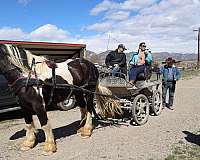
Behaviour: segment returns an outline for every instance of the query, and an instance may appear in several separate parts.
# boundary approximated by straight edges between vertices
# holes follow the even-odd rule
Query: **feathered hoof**
[[[44,147],[43,148],[45,152],[49,154],[50,152],[50,154],[56,152],[57,150],[56,144],[55,143],[51,143],[45,142]]]
[[[89,138],[92,134],[93,129],[92,128],[84,127],[81,133],[81,137],[84,138]]]
[[[35,144],[35,141],[31,141],[25,140],[21,145],[20,150],[23,151],[27,151],[33,148]]]
[[[83,132],[84,127],[80,127],[77,131],[77,134],[81,134],[79,133]]]

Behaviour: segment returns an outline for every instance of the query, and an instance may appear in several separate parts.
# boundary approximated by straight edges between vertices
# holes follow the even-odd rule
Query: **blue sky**
[[[22,1],[12,0],[4,0],[3,6],[0,11],[0,15],[5,15],[0,22],[0,27],[10,26],[9,27],[17,28],[18,27],[22,29],[26,32],[30,32],[35,29],[45,24],[53,24],[61,28],[78,34],[81,33],[81,29],[86,25],[98,21],[98,17],[90,16],[89,12],[96,4],[100,2],[99,0],[72,0],[74,1],[62,0],[57,1],[55,0],[37,0],[25,1],[27,0]]]
[[[138,43],[142,41],[146,42],[148,47],[153,51],[163,51],[187,53],[196,53],[196,33],[192,31],[200,26],[200,12],[198,12],[200,5],[200,0],[115,0],[56,0],[2,0],[0,14],[1,14],[0,27],[0,39],[18,40],[39,41],[64,42],[73,43],[85,43],[88,49],[97,52],[105,51],[107,49],[115,49],[118,43],[124,43],[130,51],[137,50]],[[108,37],[112,37],[111,38],[108,45]]]

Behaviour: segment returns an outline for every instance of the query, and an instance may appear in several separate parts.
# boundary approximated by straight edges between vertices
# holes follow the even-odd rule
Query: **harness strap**
[[[36,70],[36,64],[38,63],[35,63],[34,66],[34,70],[33,70],[36,80],[37,88],[39,95],[40,93],[39,84],[39,80]]]
[[[52,80],[53,86],[51,90],[50,98],[48,104],[49,106],[51,103],[53,98],[53,94],[56,87],[56,77],[55,68],[57,67],[53,67],[52,70]]]
[[[70,88],[70,93],[66,99],[67,100],[70,98],[73,92],[72,88],[71,90]]]
[[[18,83],[16,82],[22,79],[24,79],[26,78],[22,76],[22,77],[17,78],[13,83],[7,85],[12,88],[14,86],[16,85],[14,84]]]
[[[35,58],[33,58],[32,61],[30,69],[31,69],[29,72],[28,77],[26,81],[26,82],[25,86],[27,90],[28,83],[31,77],[33,66],[35,66]]]

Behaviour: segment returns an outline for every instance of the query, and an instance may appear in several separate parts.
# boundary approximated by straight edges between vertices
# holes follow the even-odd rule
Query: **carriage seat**
[[[137,81],[142,81],[146,80],[145,74],[143,73],[141,73],[137,75],[136,80]]]

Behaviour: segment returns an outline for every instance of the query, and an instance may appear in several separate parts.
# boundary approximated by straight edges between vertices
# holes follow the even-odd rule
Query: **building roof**
[[[64,43],[60,43],[44,42],[40,42],[22,41],[16,41],[4,40],[0,40],[0,44],[9,44],[18,46],[30,51],[34,54],[41,55],[64,55],[62,54],[68,55],[75,54],[79,52],[82,52],[86,47],[86,45],[84,44],[78,44]]]

